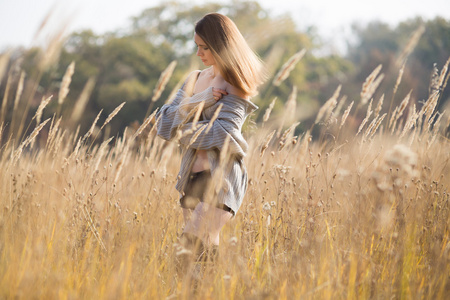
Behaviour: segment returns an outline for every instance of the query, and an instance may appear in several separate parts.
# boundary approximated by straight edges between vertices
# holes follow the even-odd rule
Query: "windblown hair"
[[[197,33],[211,50],[216,62],[218,68],[225,80],[245,94],[251,96],[255,95],[257,91],[257,87],[265,80],[265,71],[261,60],[249,46],[237,27],[233,21],[228,17],[218,13],[209,13],[197,22],[195,28],[195,33]]]

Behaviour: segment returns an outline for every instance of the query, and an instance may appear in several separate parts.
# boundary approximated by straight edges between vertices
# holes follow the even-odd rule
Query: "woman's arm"
[[[182,135],[179,142],[182,144],[198,150],[222,149],[227,138],[229,139],[228,143],[230,152],[244,156],[248,146],[241,133],[242,123],[243,125],[246,115],[246,107],[232,99],[228,100],[220,101],[223,105],[216,120],[211,125],[209,120],[198,122],[196,128],[193,128],[192,123],[186,123],[179,129],[182,131]]]
[[[173,139],[179,126],[189,121],[187,119],[190,112],[194,109],[202,102],[204,102],[204,109],[216,103],[213,92],[213,88],[210,87],[199,93],[192,95],[193,86],[198,75],[198,72],[192,72],[188,77],[183,85],[179,90],[171,103],[163,105],[156,116],[157,124],[157,134],[162,138],[168,140]]]

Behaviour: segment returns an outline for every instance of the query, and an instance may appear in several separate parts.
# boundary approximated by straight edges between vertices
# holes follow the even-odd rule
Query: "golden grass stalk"
[[[159,122],[162,116],[161,114],[156,120],[149,132],[147,138],[148,141],[152,135],[156,130],[157,129],[157,125]]]
[[[20,98],[22,94],[24,85],[25,73],[26,72],[22,71],[20,77],[18,84],[15,98],[14,103],[13,109],[14,111],[17,109]]]
[[[148,126],[156,114],[158,110],[158,107],[157,109],[153,111],[153,112],[143,123],[133,135],[131,139],[132,140],[133,140],[142,133],[144,129]]]
[[[351,103],[344,112],[342,116],[341,122],[340,124],[340,128],[342,128],[345,123],[348,116],[351,110],[354,103],[354,101],[351,102]]]
[[[204,107],[205,102],[203,101],[197,105],[195,110],[192,111],[195,111],[194,117],[192,121],[192,128],[195,129],[198,121],[199,120]]]
[[[107,252],[107,250],[98,232],[86,206],[83,206],[83,209],[82,209],[84,217],[88,224],[91,231],[104,251]]]
[[[2,139],[3,133],[4,124],[2,121],[0,124],[0,145],[2,144],[1,141],[2,143]]]
[[[99,169],[99,165],[102,159],[107,146],[109,146],[108,145],[114,137],[110,137],[110,138],[104,141],[100,146],[98,151],[95,156],[96,158],[96,160],[94,166],[94,170],[98,170]]]
[[[293,137],[295,127],[297,127],[300,123],[301,122],[296,122],[287,129],[285,131],[281,137],[280,140],[278,151],[280,151],[284,148],[287,143],[288,138],[291,134],[291,132]]]
[[[289,96],[285,106],[285,116],[284,120],[288,122],[292,122],[295,118],[296,111],[297,107],[297,87],[294,85],[292,90]]]
[[[93,133],[95,129],[96,124],[98,121],[101,114],[103,110],[102,108],[99,113],[98,113],[91,126],[87,133],[84,135],[83,140],[85,140],[90,137]]]
[[[223,105],[221,102],[218,107],[214,113],[211,119],[208,124],[207,129],[206,127],[205,134],[207,134],[209,132],[213,125],[215,121],[218,117],[221,110],[223,106]]]
[[[229,144],[231,137],[230,135],[227,135],[225,138],[222,149],[221,148],[219,159],[219,164],[222,170],[223,170],[225,161],[229,154]],[[218,187],[221,188],[221,187],[222,186]],[[217,186],[219,186],[218,184]]]
[[[368,108],[366,113],[366,117],[363,120],[359,127],[356,135],[358,135],[361,131],[365,125],[368,121],[373,112],[372,107],[372,98],[368,106]]]
[[[417,105],[413,104],[413,108],[410,111],[408,118],[402,131],[402,132],[399,137],[400,139],[404,137],[409,130],[415,125],[418,117],[419,117],[419,113],[416,110],[416,106]]]
[[[338,102],[338,103],[334,112],[333,111],[333,115],[337,118],[339,115],[347,100],[347,96],[345,95],[343,95]]]
[[[440,115],[442,115],[438,112],[436,112],[428,121],[426,125],[427,125],[427,131],[430,132],[431,130],[431,126],[432,128],[433,123],[436,123],[439,118],[440,120]],[[435,121],[436,119],[436,122]]]
[[[36,120],[37,125],[39,125],[41,120],[43,111],[44,109],[48,104],[51,100],[53,96],[53,95],[48,96],[50,97],[45,98],[43,97],[40,103],[33,119],[37,119]]]
[[[433,128],[433,136],[436,137],[439,133],[440,125],[442,117],[445,115],[446,111],[441,112],[443,113],[439,113],[439,117],[437,119],[434,123]]]
[[[62,80],[61,85],[59,92],[58,99],[58,105],[62,105],[69,91],[69,88],[73,74],[74,74],[75,67],[75,63],[76,62],[72,61],[67,68]]]
[[[127,146],[125,146],[122,153],[121,158],[120,158],[116,167],[116,175],[115,173],[114,183],[117,183],[118,180],[122,171],[123,167],[126,163],[127,159],[128,159],[129,149]],[[125,135],[124,136],[125,138]]]
[[[446,76],[448,69],[450,61],[450,57],[446,62],[441,71],[439,78],[438,85],[439,89],[443,90],[442,89],[444,86],[444,80]]]
[[[402,101],[400,105],[397,113],[398,117],[401,117],[405,109],[409,102],[411,95],[412,91],[412,89]]]
[[[403,63],[403,64],[399,71],[394,88],[393,93],[395,95],[401,82],[404,72],[404,70],[406,63]]]
[[[39,61],[38,66],[41,71],[43,71],[47,70],[50,66],[55,64],[55,62],[57,62],[59,58],[63,43],[63,31],[66,29],[62,28],[57,34],[52,37],[42,56],[42,57]]]
[[[181,127],[186,124],[187,124],[191,119],[194,125],[197,123],[204,106],[204,101],[203,101],[199,103],[193,108],[189,112],[180,124],[179,127]],[[191,126],[193,130],[195,130],[195,126]],[[195,117],[195,116],[197,116],[196,120]]]
[[[177,64],[177,61],[172,61],[168,66],[161,74],[156,86],[153,92],[152,102],[156,102],[160,97],[166,86],[168,82],[171,77],[174,70]]]
[[[6,112],[8,97],[9,97],[9,93],[11,82],[11,73],[8,77],[4,93],[3,98],[1,110],[1,113],[0,118],[1,116],[0,122],[3,122],[4,116]]]
[[[412,91],[412,89],[402,101],[398,107],[397,106],[393,113],[391,119],[389,123],[389,128],[391,129],[391,133],[393,133],[395,130],[397,122],[403,114],[404,111],[409,102],[411,95]]]
[[[407,58],[412,52],[417,45],[421,37],[425,31],[425,26],[422,24],[414,31],[405,47],[400,55],[397,60],[397,66],[398,66],[403,63],[404,63]]]
[[[337,103],[337,99],[339,96],[341,88],[341,85],[339,85],[333,94],[331,98],[324,103],[325,104],[320,108],[315,121],[315,124],[319,123],[325,115],[324,121],[325,119],[325,121],[331,116],[332,110],[336,107]]]
[[[430,79],[429,90],[429,96],[437,90],[439,90],[439,71],[435,62],[433,65],[433,69],[431,73]]]
[[[277,130],[275,130],[271,132],[265,139],[262,146],[261,145],[260,156],[261,158],[264,154],[266,149],[268,148],[269,144]]]
[[[79,121],[84,111],[90,96],[95,86],[96,81],[94,77],[90,77],[86,83],[80,95],[77,100],[72,112],[71,119],[71,121],[75,123]]]
[[[369,133],[369,138],[372,138],[373,136],[376,132],[380,126],[382,122],[387,115],[387,113],[385,113],[380,117],[379,117],[373,128]]]
[[[372,96],[378,86],[381,82],[382,78],[383,79],[384,75],[382,74],[377,78],[378,75],[382,68],[382,66],[380,63],[365,80],[362,86],[362,89],[360,94],[361,96],[361,105],[365,105]]]
[[[297,122],[293,124],[287,129],[285,131],[281,137],[281,140],[285,140],[287,139],[289,134],[301,123],[299,122]]]
[[[427,146],[427,150],[429,150],[435,142],[438,135],[438,132],[440,127],[440,123],[443,115],[444,115],[445,111],[442,113],[436,112],[436,113],[430,120],[427,127],[427,131],[430,132],[431,130],[431,126],[433,126],[433,130],[431,135],[428,141]],[[433,125],[433,122],[434,119],[436,119],[434,123]]]
[[[24,148],[30,144],[36,137],[44,126],[52,119],[50,118],[48,118],[48,119],[34,129],[32,133],[19,145],[18,149],[14,152],[14,156],[13,160],[14,164],[18,161]]]
[[[377,118],[378,117],[380,112],[381,112],[384,100],[385,95],[383,94],[380,98],[378,102],[377,106],[375,110],[375,118]]]
[[[10,57],[10,51],[9,51],[5,53],[0,55],[0,82],[2,82],[3,78],[4,74],[5,75],[7,68]]]
[[[55,125],[51,128],[49,136],[47,140],[47,142],[46,146],[49,152],[53,152],[53,157],[57,156],[60,147],[67,132],[65,130],[63,131],[59,130],[58,131],[61,120],[61,118],[59,118],[59,119]]]
[[[305,54],[306,53],[306,49],[302,49],[302,50],[296,53],[285,62],[282,66],[280,70],[276,75],[273,80],[273,85],[275,86],[279,86],[289,75],[296,65]]]
[[[267,108],[263,117],[263,123],[268,121],[269,118],[274,106],[277,99],[277,97],[275,97],[270,104],[268,108]]]
[[[48,136],[47,141],[47,145],[50,145],[54,141],[56,134],[58,131],[62,118],[61,116],[56,122],[54,122],[54,118],[52,118],[52,122],[51,122]]]
[[[435,108],[436,108],[439,97],[440,94],[438,90],[431,95],[429,97],[425,103],[420,110],[418,119],[419,121],[419,126],[423,125],[422,124],[422,118],[425,114],[425,123],[428,123],[430,119],[434,112]]]
[[[190,141],[187,147],[191,146],[197,139],[206,128],[209,125],[207,124],[203,124],[195,133],[190,140]]]
[[[297,90],[297,86],[293,86],[292,92],[290,94],[286,103],[285,102],[284,110],[284,114],[279,123],[279,127],[277,135],[277,137],[279,137],[284,126],[285,122],[291,122],[295,119],[296,109]]]
[[[127,102],[122,102],[119,106],[114,109],[113,112],[109,114],[103,125],[101,126],[100,131],[115,117],[125,104]]]

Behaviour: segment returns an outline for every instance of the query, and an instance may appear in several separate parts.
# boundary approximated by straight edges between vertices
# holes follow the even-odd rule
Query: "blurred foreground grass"
[[[377,104],[368,101],[376,88],[377,75],[376,71],[366,81],[360,103],[336,109],[339,89],[319,111],[315,129],[320,135],[312,137],[310,130],[294,137],[296,121],[283,117],[283,124],[271,120],[270,114],[255,128],[247,127],[247,136],[250,147],[246,161],[249,172],[249,188],[240,211],[222,232],[219,259],[213,267],[208,266],[194,296],[191,287],[178,277],[175,270],[176,242],[182,230],[183,219],[174,187],[181,157],[176,144],[157,139],[149,118],[140,131],[128,130],[119,138],[92,143],[96,130],[83,133],[66,131],[57,115],[41,123],[39,115],[35,131],[21,141],[13,135],[3,141],[0,153],[0,299],[189,299],[193,296],[203,299],[357,299],[363,298],[444,299],[450,297],[449,173],[450,145],[444,133],[444,114],[434,111],[445,79],[419,110],[410,105],[407,113],[403,114],[408,104],[407,96],[395,110],[383,114],[382,102]],[[287,101],[285,117],[295,108],[295,96]],[[366,117],[361,123],[352,112],[366,110]],[[48,127],[46,136],[39,131]],[[2,124],[0,132],[4,131],[8,124]],[[443,68],[441,76],[448,78]]]

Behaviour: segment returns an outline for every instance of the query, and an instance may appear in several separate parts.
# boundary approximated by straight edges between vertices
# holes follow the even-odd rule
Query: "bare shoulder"
[[[189,91],[193,91],[194,87],[200,72],[202,72],[199,70],[194,70],[188,75],[184,83],[183,84],[182,88],[185,92],[192,93]]]
[[[186,82],[184,83],[193,81],[195,82],[199,76],[200,73],[201,75],[201,70],[195,70],[191,72],[190,72],[185,81]]]
[[[240,98],[247,100],[249,100],[249,96],[244,93],[244,92],[237,88],[233,86],[229,83],[227,82],[226,90],[228,93],[229,94],[234,95]]]

